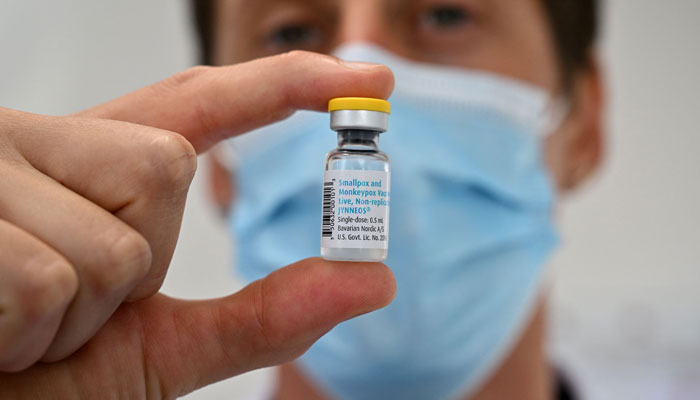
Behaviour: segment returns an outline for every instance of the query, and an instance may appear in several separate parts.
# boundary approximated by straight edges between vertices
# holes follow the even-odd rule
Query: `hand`
[[[42,375],[50,380],[64,373],[98,372],[99,360],[113,361],[148,343],[148,353],[142,361],[143,368],[161,365],[170,345],[188,334],[161,326],[178,313],[205,318],[221,304],[179,302],[158,296],[145,300],[160,288],[175,245],[188,186],[195,169],[194,149],[201,153],[219,140],[283,118],[300,108],[323,110],[329,98],[345,95],[387,97],[392,87],[391,73],[385,67],[348,65],[327,56],[296,52],[228,67],[199,67],[72,117],[45,117],[0,109],[0,312],[0,370],[17,372],[40,360],[55,361],[69,356],[95,335],[124,300],[142,301],[124,305],[87,347],[60,364],[39,365],[18,375],[11,374],[0,377],[0,390],[10,390],[26,376]],[[328,304],[314,302],[304,313],[288,315],[298,324],[299,332],[281,331],[278,344],[284,342],[283,334],[308,334],[308,344],[338,321],[383,305],[393,296],[393,278],[386,268],[374,263],[363,269],[329,267],[333,264],[317,260],[303,263],[317,267],[292,268],[290,282],[313,283],[330,273],[339,276],[372,278],[363,284],[328,286],[339,298]],[[217,343],[247,343],[250,327],[221,325]],[[219,378],[264,364],[261,360],[278,361],[282,355],[273,344],[267,354],[263,350],[257,363],[239,362],[239,367],[214,375]],[[227,303],[231,309],[250,308],[253,296],[236,294]],[[308,293],[287,288],[287,303],[301,302]],[[146,326],[159,334],[135,333],[126,329],[131,322]],[[159,380],[158,371],[143,370],[150,380]],[[343,302],[348,308],[337,308],[337,301]],[[203,354],[208,358],[216,357],[207,350]],[[192,362],[185,353],[180,360]],[[365,292],[367,283],[375,291]],[[133,364],[116,364],[130,369]]]
[[[393,277],[388,269],[380,264],[367,263],[329,262],[318,259],[308,259],[278,270],[262,280],[254,282],[239,292],[223,299],[200,301],[180,301],[160,294],[138,302],[123,304],[96,336],[75,354],[63,361],[49,364],[40,363],[20,373],[0,374],[0,399],[42,399],[105,398],[107,393],[119,398],[136,399],[174,398],[216,381],[253,369],[289,361],[302,353],[317,339],[339,322],[389,304],[395,290]]]

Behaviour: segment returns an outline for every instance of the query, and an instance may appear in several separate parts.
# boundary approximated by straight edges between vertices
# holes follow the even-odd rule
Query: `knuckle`
[[[269,350],[278,348],[277,343],[270,334],[270,329],[266,319],[266,307],[265,298],[266,284],[264,279],[259,281],[255,291],[253,308],[255,322],[254,326],[256,330],[256,336],[261,339],[262,347]]]
[[[293,50],[281,54],[275,58],[285,64],[287,63],[298,66],[300,68],[307,68],[317,63],[330,62],[337,63],[341,61],[338,58],[332,55],[323,54],[302,50]]]
[[[177,73],[166,79],[162,82],[168,87],[177,89],[196,80],[210,71],[216,67],[210,66],[194,66]]]
[[[35,265],[27,269],[32,272],[27,275],[21,296],[17,305],[22,308],[23,317],[30,320],[34,320],[52,314],[55,310],[62,309],[70,302],[77,292],[79,283],[77,274],[71,265],[59,256],[49,260],[38,262],[42,264],[39,268]]]
[[[153,154],[151,167],[150,169],[151,173],[149,185],[154,185],[158,189],[166,189],[170,190],[187,189],[193,178],[197,167],[197,160],[196,153],[190,142],[180,135],[172,132],[164,131],[154,139],[152,149]]]
[[[100,260],[93,267],[91,279],[97,290],[101,292],[107,292],[126,287],[132,286],[144,278],[150,269],[152,256],[150,247],[146,239],[135,231],[128,230],[118,235],[105,248],[106,250]]]
[[[306,60],[310,58],[318,57],[319,54],[307,51],[301,50],[291,50],[291,51],[284,53],[280,55],[281,58],[285,58],[295,62],[300,62]],[[320,57],[326,57],[325,55]]]

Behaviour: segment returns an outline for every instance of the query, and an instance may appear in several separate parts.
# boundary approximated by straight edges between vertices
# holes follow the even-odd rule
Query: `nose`
[[[342,3],[342,17],[338,28],[335,47],[352,42],[361,42],[372,43],[386,48],[390,51],[392,46],[390,38],[390,27],[384,20],[384,7],[385,1],[381,0],[344,0]]]

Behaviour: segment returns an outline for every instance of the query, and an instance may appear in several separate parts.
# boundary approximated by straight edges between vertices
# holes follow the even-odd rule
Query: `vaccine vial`
[[[332,99],[329,103],[330,121],[330,128],[337,132],[338,147],[328,153],[325,159],[323,187],[322,216],[321,255],[325,260],[382,262],[387,256],[388,251],[390,183],[390,164],[388,156],[378,148],[379,136],[388,130],[388,117],[390,113],[390,104],[386,100],[369,98],[345,97]]]

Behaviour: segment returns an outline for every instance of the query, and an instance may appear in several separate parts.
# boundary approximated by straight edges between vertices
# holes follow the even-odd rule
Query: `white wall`
[[[568,200],[561,214],[566,242],[556,261],[558,272],[554,294],[553,340],[555,353],[585,385],[587,395],[597,399],[700,399],[700,208],[700,157],[696,154],[700,144],[700,23],[700,2],[692,0],[655,1],[651,0],[608,0],[603,51],[609,82],[609,119],[608,160],[602,174],[582,192]]]
[[[608,159],[603,173],[585,189],[567,199],[560,213],[565,242],[554,262],[556,274],[552,310],[552,352],[591,399],[679,399],[700,398],[700,163],[696,153],[700,147],[700,130],[696,121],[700,112],[700,23],[700,1],[608,0],[603,57],[609,77],[609,120]],[[166,0],[137,1],[58,0],[44,1],[0,0],[0,106],[51,114],[64,114],[112,98],[186,68],[194,59],[194,45],[188,30],[185,3]],[[200,171],[195,179],[186,212],[181,239],[163,291],[180,297],[199,298],[228,294],[240,286],[229,274],[230,253],[225,228],[208,209]],[[194,393],[192,399],[238,398],[254,391],[257,384],[270,379],[269,371],[258,371]]]

